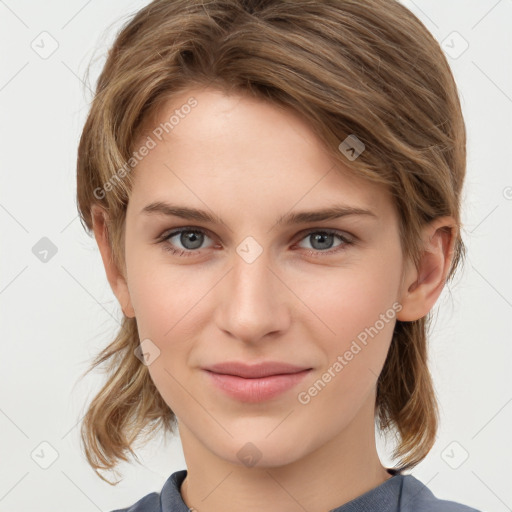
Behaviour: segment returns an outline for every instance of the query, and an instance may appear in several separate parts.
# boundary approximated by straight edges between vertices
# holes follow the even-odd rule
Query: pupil
[[[326,240],[331,241],[333,235],[328,233],[321,233],[323,234],[319,234],[313,235],[314,244],[313,242],[312,246],[318,249],[322,249],[329,248],[329,247],[322,246],[322,243],[325,244]],[[321,246],[319,247],[315,247],[315,242],[319,241]],[[326,244],[329,245],[331,244]]]
[[[197,235],[201,235],[200,233],[190,232],[183,232],[180,238],[181,238],[180,242],[188,249],[195,249],[201,246],[201,238]],[[190,242],[192,246],[189,246]]]

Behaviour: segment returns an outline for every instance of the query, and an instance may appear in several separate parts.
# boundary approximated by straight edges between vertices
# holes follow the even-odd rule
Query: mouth
[[[258,378],[279,375],[287,375],[301,372],[312,368],[305,366],[300,366],[282,362],[274,361],[266,361],[254,364],[249,364],[242,362],[232,361],[215,364],[204,368],[203,369],[214,373],[241,377],[246,378]]]
[[[253,403],[272,399],[293,388],[311,372],[313,368],[305,368],[284,363],[268,362],[252,366],[239,363],[224,363],[205,368],[203,370],[210,382],[230,397],[240,402]]]

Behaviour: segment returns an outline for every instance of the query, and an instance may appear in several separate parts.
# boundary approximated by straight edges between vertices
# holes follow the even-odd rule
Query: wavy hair
[[[83,228],[92,235],[92,204],[100,205],[107,214],[107,233],[117,267],[125,276],[124,243],[125,215],[132,185],[135,142],[169,99],[193,86],[211,87],[230,93],[244,93],[300,113],[336,160],[349,167],[354,174],[390,189],[398,215],[402,253],[418,267],[422,248],[421,231],[425,224],[447,214],[455,218],[453,260],[446,280],[451,280],[466,251],[461,235],[460,202],[466,166],[466,131],[455,81],[441,47],[418,18],[396,0],[155,0],[131,16],[117,33],[100,74],[79,143],[77,165],[77,207]],[[150,435],[159,428],[175,433],[176,417],[157,391],[146,366],[133,354],[140,342],[135,318],[124,317],[115,339],[95,357],[87,373],[105,362],[108,379],[87,408],[81,428],[81,440],[88,462],[102,479],[111,484],[96,469],[112,470],[129,452],[136,457],[131,444],[143,434]],[[439,417],[436,394],[427,362],[429,315],[410,322],[397,321],[386,361],[377,383],[375,419],[381,431],[394,432],[398,440],[392,455],[401,471],[415,466],[428,454],[435,441]],[[337,147],[352,133],[367,147],[356,160],[348,161]]]

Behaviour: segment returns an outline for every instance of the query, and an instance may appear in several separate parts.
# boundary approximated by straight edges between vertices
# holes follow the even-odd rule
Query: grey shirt
[[[438,499],[423,483],[411,475],[404,475],[392,469],[386,469],[393,476],[382,484],[329,512],[482,512],[475,509],[456,502]],[[167,479],[160,493],[153,492],[143,497],[130,507],[116,510],[111,512],[189,512],[189,509],[183,500],[180,493],[180,487],[187,474],[187,470],[181,470],[174,473]]]

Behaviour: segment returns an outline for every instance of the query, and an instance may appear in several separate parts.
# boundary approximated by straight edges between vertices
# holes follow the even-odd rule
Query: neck
[[[279,466],[246,467],[221,458],[206,448],[185,425],[180,424],[180,435],[187,465],[187,475],[180,489],[183,500],[188,507],[203,512],[214,512],[220,510],[224,512],[246,511],[287,512],[323,512],[337,508],[388,480],[391,476],[381,464],[376,450],[373,401],[368,401],[344,430],[318,447],[311,447],[305,456]]]

